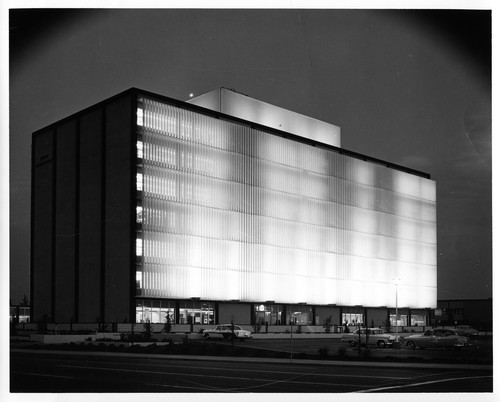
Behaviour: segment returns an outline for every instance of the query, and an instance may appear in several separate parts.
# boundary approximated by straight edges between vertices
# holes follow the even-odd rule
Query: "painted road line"
[[[322,377],[359,378],[395,380],[406,380],[414,378],[416,376],[408,376],[404,377],[400,376],[391,376],[369,375],[339,374],[304,372],[288,371],[266,370],[239,368],[228,368],[220,367],[222,368],[213,367],[184,365],[186,366],[146,363],[133,363],[134,366],[160,367],[163,368],[176,368],[199,369],[217,371],[225,371],[252,372],[275,374],[308,375]],[[103,361],[98,363],[114,365],[121,365],[130,366],[130,363],[112,362],[105,362]],[[81,360],[73,360],[73,362],[80,362],[84,363],[87,361]]]
[[[269,383],[288,382],[293,381],[294,384],[316,385],[329,386],[358,387],[364,388],[368,385],[354,384],[354,385],[343,383],[328,383],[301,381],[297,381],[294,379],[305,376],[303,375],[296,376],[281,380],[276,380],[262,379],[251,377],[220,376],[213,375],[171,372],[145,370],[125,369],[111,368],[92,366],[64,365],[60,365],[60,367],[81,369],[90,370],[112,371],[137,373],[146,374],[153,374],[191,377],[223,379],[230,380],[253,381],[257,381]],[[305,375],[312,375],[309,372]]]
[[[14,372],[11,374],[23,375],[40,376],[47,377],[62,378],[71,379],[75,379],[75,377],[66,376],[54,375],[44,374],[36,373],[18,372]]]
[[[471,377],[460,377],[454,378],[429,381],[418,383],[414,383],[402,385],[393,386],[377,388],[370,389],[357,391],[354,391],[354,393],[361,393],[374,392],[391,390],[405,388],[410,387],[414,387],[439,383],[454,381],[468,380],[477,379],[489,378],[493,379],[493,376],[475,376]]]

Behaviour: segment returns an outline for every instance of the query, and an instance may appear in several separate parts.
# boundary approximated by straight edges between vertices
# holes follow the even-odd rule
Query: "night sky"
[[[10,299],[16,304],[29,292],[30,180],[31,133],[132,86],[182,100],[225,86],[266,102],[340,126],[342,147],[353,151],[429,173],[437,183],[438,227],[438,299],[485,298],[492,296],[491,148],[491,11],[307,10],[28,10],[10,11],[10,145]]]

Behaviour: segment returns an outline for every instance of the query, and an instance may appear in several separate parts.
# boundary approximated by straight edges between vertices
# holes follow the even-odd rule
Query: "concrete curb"
[[[258,363],[279,364],[309,365],[332,366],[349,366],[372,367],[411,368],[420,369],[424,368],[449,369],[484,370],[492,370],[494,365],[455,364],[451,364],[404,362],[379,362],[357,361],[316,360],[302,359],[293,359],[290,363],[290,359],[266,358],[240,357],[216,356],[182,355],[155,354],[139,353],[111,352],[95,352],[73,351],[44,350],[24,349],[11,349],[11,353],[59,354],[69,355],[69,354],[85,356],[104,356],[127,357],[174,360],[234,362]]]

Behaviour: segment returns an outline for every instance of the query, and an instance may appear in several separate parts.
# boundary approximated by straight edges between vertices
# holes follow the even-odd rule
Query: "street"
[[[11,392],[184,392],[219,392],[242,393],[254,392],[288,393],[411,392],[493,392],[492,370],[488,368],[467,369],[444,366],[433,368],[423,368],[416,365],[393,367],[389,365],[365,366],[346,366],[334,364],[304,364],[284,362],[250,362],[240,358],[232,361],[200,360],[176,359],[172,357],[103,353],[13,350],[11,354]]]

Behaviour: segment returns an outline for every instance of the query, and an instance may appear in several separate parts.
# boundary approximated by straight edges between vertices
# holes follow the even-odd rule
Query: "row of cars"
[[[440,348],[451,349],[458,349],[462,347],[468,346],[470,342],[469,336],[477,336],[479,332],[468,326],[462,326],[455,329],[429,329],[420,334],[414,334],[407,336],[401,337],[400,341],[402,345],[410,349]],[[348,342],[351,346],[364,345],[372,345],[382,347],[392,346],[396,339],[393,334],[385,333],[380,328],[360,328],[351,333],[344,334],[342,338],[342,342]]]
[[[468,326],[461,326],[454,329],[429,329],[420,334],[414,334],[407,336],[401,337],[401,343],[409,349],[442,348],[460,348],[469,345],[469,336],[477,336],[479,332]],[[388,333],[384,333],[382,329],[378,328],[360,328],[351,333],[345,333],[342,337],[342,342],[348,342],[351,346],[364,345],[371,345],[383,348],[392,346],[396,340],[395,335]],[[212,329],[203,330],[203,336],[207,339],[217,338],[246,340],[252,338],[251,332],[244,329],[237,325],[229,324],[221,324]]]

